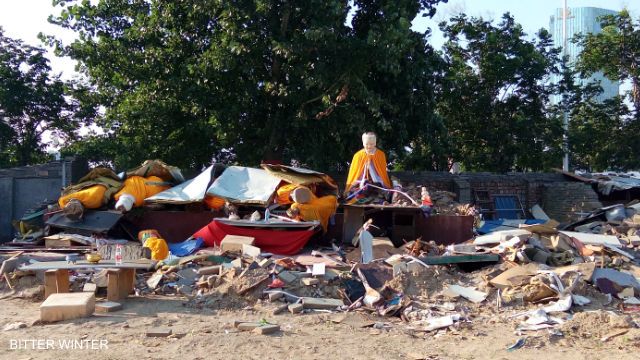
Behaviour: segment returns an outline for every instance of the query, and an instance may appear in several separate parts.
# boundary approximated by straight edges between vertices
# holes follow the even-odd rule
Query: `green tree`
[[[640,117],[640,56],[640,21],[634,21],[627,10],[623,10],[615,15],[607,15],[600,18],[602,31],[596,34],[590,33],[576,37],[576,42],[583,48],[577,63],[577,69],[582,72],[582,76],[588,77],[594,73],[600,71],[608,78],[613,81],[630,81],[632,89],[629,95],[634,107],[636,119]]]
[[[303,164],[327,170],[341,169],[360,146],[359,135],[366,130],[378,132],[382,149],[388,151],[390,160],[425,165],[415,158],[425,149],[429,152],[438,147],[423,145],[435,139],[431,130],[440,127],[433,111],[435,82],[439,61],[424,35],[411,31],[411,21],[420,14],[432,16],[439,0],[341,0],[277,1],[255,0],[228,1],[206,0],[162,1],[133,0],[67,1],[56,0],[62,11],[49,21],[77,32],[78,40],[66,45],[51,37],[45,38],[57,51],[78,61],[80,70],[90,82],[90,108],[105,107],[104,115],[97,118],[97,124],[109,128],[118,121],[122,125],[108,135],[89,139],[92,148],[102,151],[120,166],[131,166],[148,157],[157,157],[182,167],[197,167],[230,152],[240,164],[253,165],[264,159],[296,160]],[[84,142],[73,146],[81,151]]]
[[[497,25],[483,19],[459,15],[439,25],[447,39],[444,49],[444,58],[447,65],[442,86],[438,110],[445,121],[455,158],[463,163],[466,169],[503,172],[511,170],[539,170],[560,162],[561,136],[561,123],[548,112],[550,96],[555,93],[555,87],[549,84],[549,76],[557,72],[559,50],[552,47],[552,41],[548,32],[541,29],[534,40],[527,40],[521,26],[507,12]]]
[[[45,146],[42,141],[43,134],[48,131],[56,134],[72,136],[77,124],[73,117],[74,104],[71,99],[65,98],[65,84],[58,77],[51,74],[51,70],[44,49],[30,46],[19,40],[12,39],[4,35],[4,31],[0,27],[0,167],[19,166],[36,163],[46,159]]]
[[[639,133],[634,128],[636,122],[629,121],[632,112],[624,98],[619,96],[601,101],[599,97],[603,90],[599,83],[592,82],[583,84],[577,80],[580,75],[578,71],[563,65],[562,72],[562,79],[559,85],[559,92],[563,94],[562,100],[555,109],[556,116],[561,117],[562,111],[566,110],[569,118],[569,138],[570,160],[573,168],[595,171],[635,169],[640,165],[637,155],[638,147],[633,135]]]

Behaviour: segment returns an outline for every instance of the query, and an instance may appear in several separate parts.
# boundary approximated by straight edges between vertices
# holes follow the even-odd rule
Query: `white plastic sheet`
[[[207,188],[211,178],[213,166],[210,166],[196,177],[190,180],[145,199],[145,203],[157,203],[180,204],[184,204],[198,202],[203,202]]]
[[[233,203],[240,204],[250,204],[265,205],[269,204],[274,195],[276,189],[281,180],[271,175],[266,170],[236,166],[230,166],[213,183],[207,191],[207,194],[223,198]]]

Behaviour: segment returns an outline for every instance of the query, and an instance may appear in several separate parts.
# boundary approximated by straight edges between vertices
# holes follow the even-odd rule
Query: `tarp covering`
[[[189,239],[179,243],[168,243],[169,249],[173,255],[183,257],[181,256],[186,256],[191,254],[195,252],[203,246],[203,238],[196,238],[194,239]]]
[[[262,167],[272,175],[292,184],[305,186],[316,185],[319,191],[319,196],[322,196],[331,194],[337,196],[338,186],[336,182],[329,176],[323,173],[307,169],[282,165],[263,164]]]
[[[189,203],[202,202],[203,200],[208,186],[211,180],[213,166],[210,166],[196,177],[181,184],[152,196],[145,199],[146,204],[147,203],[187,204]]]
[[[224,224],[214,219],[211,223],[201,229],[192,236],[192,238],[202,238],[206,246],[219,245],[223,238],[227,235],[235,235],[253,237],[255,240],[254,245],[258,247],[264,252],[268,252],[281,255],[293,255],[299,252],[303,248],[314,233],[314,230],[289,230],[261,229],[238,227],[232,225]]]
[[[131,170],[127,171],[127,176],[133,176],[135,175],[143,177],[156,176],[166,181],[170,181],[177,184],[184,182],[184,178],[179,168],[172,166],[168,165],[162,161],[158,160],[146,160],[142,165],[138,167]]]
[[[271,175],[266,170],[237,166],[230,166],[212,184],[207,191],[207,194],[225,199],[232,203],[241,204],[266,205],[270,203],[275,191],[281,180]]]

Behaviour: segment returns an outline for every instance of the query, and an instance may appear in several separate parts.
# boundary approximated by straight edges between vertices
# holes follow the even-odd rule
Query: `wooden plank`
[[[71,247],[72,241],[71,243],[71,239],[49,239],[45,238],[45,247],[48,248],[66,248]]]
[[[441,256],[426,256],[419,259],[429,265],[434,265],[455,264],[462,263],[485,262],[497,262],[500,260],[500,256],[496,254],[480,254],[476,255],[463,255]]]
[[[109,269],[107,276],[108,281],[107,290],[107,300],[116,302],[121,299],[120,287],[120,283],[121,279],[120,277],[122,270],[120,269]]]
[[[80,260],[75,263],[69,263],[66,261],[50,261],[40,262],[20,267],[19,270],[32,270],[36,271],[38,270],[63,269],[77,269],[98,268],[137,269],[149,270],[155,267],[156,261],[145,259],[135,260],[136,261],[131,260],[125,261],[120,265],[116,265],[114,260],[102,260],[96,264],[88,262],[85,260]]]
[[[127,296],[134,291],[135,279],[135,269],[122,269],[121,271],[119,285],[119,290],[120,298],[123,299],[127,297]]]
[[[55,293],[57,293],[56,274],[56,270],[47,270],[44,274],[44,281],[45,293],[44,298],[46,299],[51,295]]]
[[[56,271],[56,277],[57,293],[68,293],[70,289],[69,275],[69,271],[65,269],[59,269],[57,270]]]
[[[343,228],[343,243],[351,243],[352,240],[364,223],[364,215],[365,209],[361,207],[346,206],[344,207]]]

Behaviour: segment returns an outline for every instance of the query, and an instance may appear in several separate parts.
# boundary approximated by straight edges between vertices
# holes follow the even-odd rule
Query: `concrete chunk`
[[[172,329],[165,327],[155,327],[157,328],[152,328],[148,330],[147,329],[146,336],[149,337],[167,337],[171,335],[172,333]]]
[[[258,264],[260,265],[259,266],[263,268],[267,267],[273,263],[273,260],[269,259],[270,258],[267,258],[260,260]]]
[[[286,283],[291,283],[297,280],[297,276],[296,276],[292,273],[288,271],[283,271],[278,274],[278,276],[279,278]]]
[[[261,326],[261,324],[260,323],[248,322],[239,322],[235,327],[242,331],[250,331],[256,328]]]
[[[302,301],[304,309],[327,309],[332,310],[336,308],[344,305],[344,303],[341,299],[323,298],[318,298],[304,297]]]
[[[226,235],[221,242],[221,248],[222,252],[227,251],[242,252],[243,248],[242,249],[242,244],[253,245],[255,240],[253,237],[249,237],[234,235]]]
[[[83,287],[83,292],[88,292],[95,293],[97,289],[97,285],[93,283],[85,283]]]
[[[256,258],[260,256],[261,252],[261,249],[252,245],[248,244],[242,244],[242,254],[245,256]]]
[[[269,293],[268,296],[269,301],[271,301],[272,302],[282,298],[285,295],[281,292],[276,292],[274,293]]]
[[[252,330],[253,333],[264,335],[271,334],[280,331],[280,326],[278,325],[268,324],[270,325],[265,325],[257,327]]]
[[[320,280],[317,278],[304,278],[302,279],[301,280],[302,284],[306,285],[307,286],[316,285],[320,283]]]
[[[107,301],[105,302],[100,302],[96,303],[95,308],[95,312],[100,313],[107,313],[121,310],[122,308],[122,304],[117,302]]]
[[[91,316],[95,310],[95,294],[90,292],[79,292],[77,293],[59,293],[51,294],[40,306],[40,319],[44,322],[52,322]]]
[[[296,314],[302,312],[304,308],[303,305],[304,304],[297,303],[296,304],[292,304],[288,306],[289,311],[293,314]]]
[[[221,274],[222,266],[220,265],[213,265],[215,266],[210,266],[202,267],[197,270],[198,275],[219,275]]]

